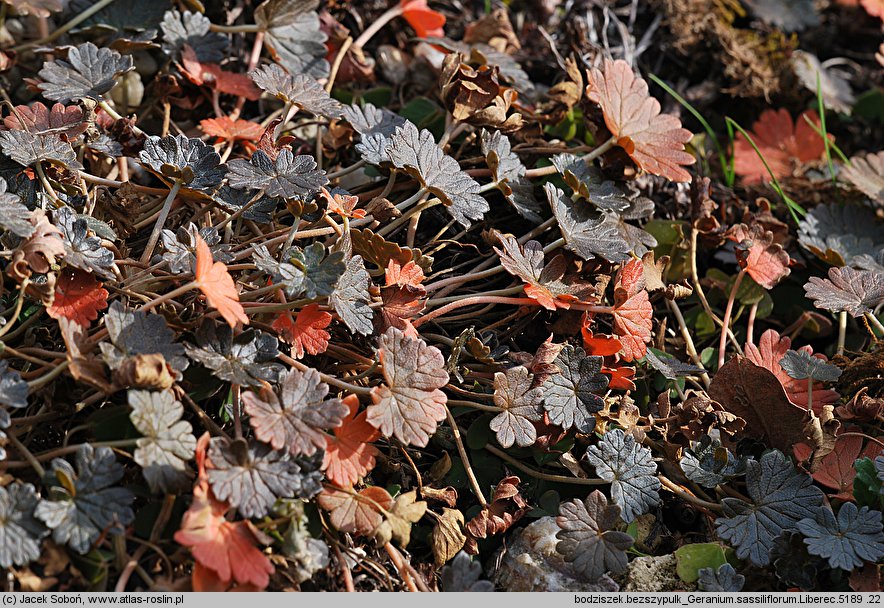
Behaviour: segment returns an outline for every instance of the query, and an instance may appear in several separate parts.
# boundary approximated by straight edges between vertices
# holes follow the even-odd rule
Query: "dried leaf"
[[[762,225],[756,223],[750,228],[743,224],[739,224],[729,231],[729,238],[737,243],[735,247],[735,253],[741,269],[745,270],[754,281],[766,289],[771,289],[790,273],[789,265],[790,259],[788,254],[779,243],[774,242],[774,234],[770,231],[766,231]]]
[[[324,431],[340,426],[349,409],[337,398],[327,399],[329,386],[320,380],[319,372],[310,368],[303,372],[292,368],[281,379],[278,393],[266,386],[262,387],[259,393],[247,392],[241,396],[245,410],[250,416],[250,422],[257,438],[269,444],[276,450],[288,450],[289,454],[310,456],[326,447],[326,435]]]
[[[466,541],[466,537],[462,530],[464,523],[463,513],[455,509],[443,508],[443,513],[438,519],[432,533],[432,548],[436,567],[440,568],[459,553]]]
[[[623,60],[612,61],[605,59],[602,69],[592,68],[587,74],[587,97],[601,106],[606,125],[616,140],[617,145],[623,148],[641,169],[673,181],[690,182],[692,176],[682,167],[694,163],[696,158],[684,151],[684,145],[693,137],[689,130],[683,129],[678,118],[669,114],[660,114],[660,103],[649,95],[647,84],[643,79],[636,76],[627,62]]]
[[[800,50],[794,50],[791,55],[790,62],[795,73],[804,88],[813,93],[817,93],[818,87],[825,107],[840,113],[850,115],[856,99],[851,89],[848,78],[835,69],[827,69],[814,54]]]
[[[868,154],[864,156],[855,156],[850,159],[850,164],[842,168],[840,175],[853,185],[857,189],[879,204],[884,204],[884,151],[873,154]]]
[[[216,63],[202,63],[193,49],[185,45],[181,54],[181,65],[183,75],[196,86],[207,86],[219,92],[244,98],[255,102],[261,97],[261,93],[249,77],[244,74],[224,70]]]
[[[356,493],[352,488],[340,489],[328,487],[318,496],[317,501],[322,508],[330,512],[330,521],[333,527],[341,532],[358,534],[364,536],[370,535],[383,521],[382,510],[387,511],[393,507],[394,501],[387,491],[377,486],[370,486]]]
[[[752,140],[758,148],[771,171],[776,178],[783,178],[792,174],[793,165],[821,159],[825,152],[825,143],[822,138],[808,123],[805,117],[819,128],[820,119],[813,109],[804,113],[794,122],[786,109],[775,110],[767,108],[754,124],[750,133]],[[748,182],[765,182],[770,179],[770,175],[758,155],[745,137],[738,135],[734,143],[734,171]]]
[[[598,581],[607,571],[616,574],[625,570],[627,566],[627,557],[625,550],[632,546],[634,540],[628,533],[611,530],[619,522],[620,506],[610,505],[604,495],[598,490],[594,490],[583,502],[576,499],[562,503],[556,522],[560,530],[556,535],[559,540],[555,548],[573,568],[589,581]]]
[[[367,421],[387,437],[394,436],[407,445],[426,446],[430,436],[435,434],[437,423],[446,417],[446,395],[439,389],[448,383],[449,378],[441,352],[437,348],[429,346],[421,339],[407,336],[395,328],[390,328],[379,339],[378,356],[383,366],[384,384],[373,388],[371,394],[373,402],[367,409]]]
[[[259,139],[263,132],[263,128],[260,124],[247,120],[237,118],[236,120],[226,117],[205,119],[200,122],[200,127],[205,134],[210,136],[217,137],[226,141],[238,141],[251,142]]]
[[[404,548],[409,544],[412,524],[418,522],[423,516],[427,509],[427,503],[423,501],[417,501],[417,492],[413,490],[396,496],[393,506],[385,515],[384,521],[374,530],[374,535],[377,542],[382,545],[395,540]]]

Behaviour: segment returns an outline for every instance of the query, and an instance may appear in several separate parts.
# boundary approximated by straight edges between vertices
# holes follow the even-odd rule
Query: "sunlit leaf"
[[[208,245],[200,236],[196,234],[196,249],[195,280],[199,289],[205,296],[210,306],[217,309],[226,322],[233,328],[238,322],[247,325],[249,321],[239,300],[239,295],[232,278],[223,262],[214,262]]]
[[[64,318],[72,321],[83,327],[87,327],[98,318],[99,311],[106,309],[108,293],[92,274],[74,269],[65,269],[60,275],[56,283],[53,304],[47,308],[47,314],[54,319]]]
[[[35,518],[34,511],[40,499],[33,485],[16,481],[0,489],[0,566],[7,568],[14,566],[24,566],[40,557],[41,553],[40,547],[41,541],[48,533],[42,522]]]
[[[884,301],[884,273],[872,270],[855,270],[849,267],[840,268],[834,267],[829,269],[827,280],[812,276],[804,287],[807,297],[814,300],[814,306],[834,312],[845,311],[856,318],[871,312]]]
[[[44,80],[39,86],[46,98],[66,104],[76,98],[83,97],[101,100],[104,94],[108,93],[120,76],[134,69],[132,56],[123,56],[116,51],[108,48],[98,48],[91,41],[70,48],[66,60],[59,59],[45,63],[38,76]]]
[[[375,458],[380,452],[370,443],[380,438],[380,433],[366,421],[367,415],[365,411],[359,413],[359,399],[354,395],[348,395],[342,401],[350,412],[342,419],[342,425],[333,429],[334,436],[326,435],[326,444],[322,468],[330,480],[342,487],[351,486],[375,467]]]
[[[313,114],[330,118],[339,118],[343,113],[342,104],[329,96],[325,90],[316,80],[305,74],[291,74],[277,64],[269,64],[249,73],[249,75],[260,88],[282,100],[298,107]]]
[[[496,433],[498,442],[505,448],[511,447],[514,443],[521,447],[531,446],[536,440],[537,434],[533,423],[543,419],[543,391],[538,387],[532,388],[534,378],[525,367],[518,366],[502,372],[496,372],[494,376],[494,403],[504,410],[490,421],[489,426]]]
[[[584,433],[592,432],[596,423],[594,413],[600,411],[604,405],[604,399],[598,394],[607,387],[609,380],[601,371],[603,361],[601,357],[587,356],[582,348],[566,345],[557,356],[554,363],[561,371],[550,376],[542,385],[543,395],[543,406],[549,416],[550,421],[567,429],[573,428]]]
[[[246,386],[261,386],[262,381],[277,381],[283,366],[274,362],[278,354],[278,341],[274,336],[255,330],[246,330],[234,336],[232,329],[227,325],[218,325],[210,320],[205,320],[196,331],[197,346],[191,345],[186,346],[187,355],[212,371],[220,379]]]
[[[152,490],[160,492],[176,492],[187,486],[190,478],[187,463],[193,458],[196,447],[196,440],[192,433],[191,423],[182,420],[184,410],[182,405],[169,391],[153,392],[132,389],[128,393],[128,402],[132,410],[130,418],[134,426],[144,437],[138,440],[134,456],[135,462],[141,465],[144,476]]]

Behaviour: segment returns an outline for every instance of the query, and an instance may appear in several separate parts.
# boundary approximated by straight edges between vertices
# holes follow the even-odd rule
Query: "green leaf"
[[[678,244],[682,242],[684,238],[684,227],[687,223],[683,221],[661,220],[654,219],[647,222],[644,226],[645,230],[655,237],[659,246],[665,245],[670,247]]]
[[[399,114],[412,122],[420,129],[428,129],[438,141],[444,131],[445,126],[444,121],[445,113],[440,106],[431,100],[425,97],[417,97],[400,109]]]
[[[711,568],[715,569],[728,562],[723,547],[717,543],[697,543],[682,546],[674,552],[677,562],[676,571],[680,579],[688,583],[696,582],[699,577],[699,570],[703,568]]]
[[[488,443],[493,441],[494,434],[489,427],[489,423],[493,415],[491,414],[483,414],[472,423],[468,429],[466,439],[466,443],[469,448],[475,450],[479,450],[485,447]]]
[[[881,494],[882,484],[881,480],[877,476],[877,471],[873,460],[868,457],[864,457],[855,461],[856,476],[854,480],[853,491],[858,506],[867,506],[873,509],[880,509],[884,508],[884,495]]]

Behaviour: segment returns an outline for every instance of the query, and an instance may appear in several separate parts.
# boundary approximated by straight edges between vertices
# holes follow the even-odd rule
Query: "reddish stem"
[[[729,295],[723,319],[719,345],[718,370],[724,365],[727,335],[736,295],[739,287],[745,274],[745,270],[740,270]]]

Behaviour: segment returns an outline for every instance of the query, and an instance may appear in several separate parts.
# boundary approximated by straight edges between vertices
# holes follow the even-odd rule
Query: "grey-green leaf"
[[[182,404],[168,391],[154,392],[131,389],[128,393],[128,402],[132,409],[130,419],[143,438],[138,439],[134,457],[135,462],[141,466],[143,474],[153,492],[172,493],[186,490],[189,485],[190,476],[187,462],[193,458],[196,447],[196,441],[191,424],[181,419],[184,411]]]
[[[657,467],[648,448],[637,444],[634,437],[620,429],[615,429],[606,433],[597,445],[589,447],[586,454],[587,461],[594,467],[598,476],[611,484],[611,492],[614,502],[621,507],[623,520],[630,522],[660,502],[659,491],[661,485],[656,476]]]

